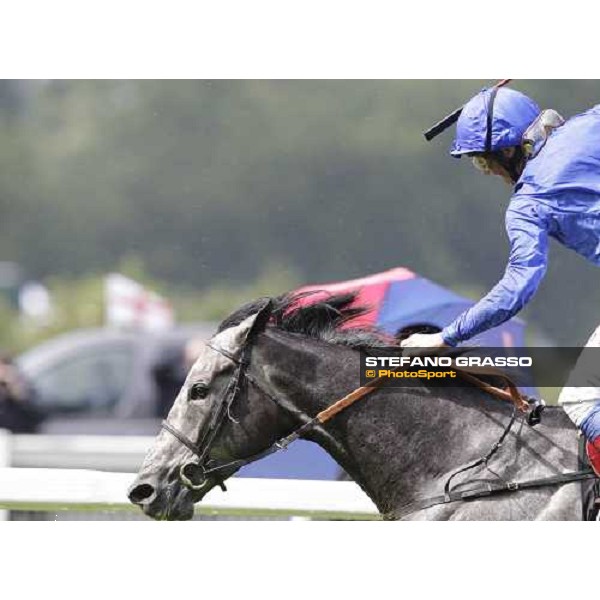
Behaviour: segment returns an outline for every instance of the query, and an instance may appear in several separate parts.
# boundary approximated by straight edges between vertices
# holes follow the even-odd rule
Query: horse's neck
[[[507,421],[508,407],[504,411],[492,403],[495,410],[491,416],[480,409],[486,400],[478,390],[453,390],[462,396],[451,401],[447,397],[452,391],[440,389],[436,391],[421,387],[373,392],[339,414],[312,435],[312,439],[326,449],[375,502],[380,510],[385,511],[410,501],[431,487],[438,487],[439,481],[452,471],[484,454],[498,437]],[[312,416],[359,386],[359,354],[354,350],[270,331],[261,343],[262,363],[275,393],[284,397],[304,414]]]

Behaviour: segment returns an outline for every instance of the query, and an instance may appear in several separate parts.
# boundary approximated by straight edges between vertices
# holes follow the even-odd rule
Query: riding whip
[[[424,136],[427,141],[430,141],[446,130],[457,121],[465,105],[463,105],[445,117],[440,121],[424,132]],[[498,89],[508,84],[513,79],[505,79],[501,80],[493,86],[494,89]]]

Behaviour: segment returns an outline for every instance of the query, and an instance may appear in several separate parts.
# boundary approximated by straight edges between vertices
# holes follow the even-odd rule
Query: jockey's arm
[[[506,227],[511,247],[508,265],[502,278],[490,292],[475,305],[463,313],[441,332],[441,337],[446,344],[453,346],[489,329],[500,325],[517,314],[534,295],[545,273],[547,265],[548,241],[547,229],[543,220],[537,213],[532,202],[517,201],[513,200],[506,214]]]

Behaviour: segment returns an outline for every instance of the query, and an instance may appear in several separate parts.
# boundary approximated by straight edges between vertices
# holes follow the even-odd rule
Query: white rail
[[[0,430],[0,520],[6,517],[6,510],[42,510],[58,511],[67,510],[112,511],[139,510],[128,502],[126,491],[152,442],[153,437],[96,436],[12,435]],[[197,512],[207,514],[264,515],[300,515],[342,518],[374,518],[377,514],[375,506],[354,482],[300,480],[233,478],[227,481],[229,492],[225,494],[219,489],[212,490],[197,507]]]
[[[108,436],[94,435],[90,436],[74,435],[10,435],[9,440],[11,458],[9,465],[15,467],[34,467],[80,469],[94,469],[106,471],[127,472],[133,473],[138,471],[144,457],[154,438],[147,436]]]
[[[0,429],[0,468],[10,467],[11,455],[11,435],[7,431]],[[8,513],[4,510],[0,510],[0,521],[5,521],[8,517]]]
[[[226,494],[217,488],[212,490],[196,508],[198,513],[208,514],[263,515],[292,515],[333,518],[374,518],[377,514],[375,506],[354,482],[232,478],[227,483],[229,490]],[[135,476],[128,473],[112,473],[72,469],[0,468],[0,509],[57,511],[64,510],[98,510],[121,511],[140,510],[130,504],[125,492]]]

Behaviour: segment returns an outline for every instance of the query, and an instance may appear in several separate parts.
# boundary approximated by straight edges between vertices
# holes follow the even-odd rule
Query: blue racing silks
[[[596,264],[600,264],[600,104],[593,108],[572,118],[550,134],[545,144],[536,156],[528,161],[515,189],[506,213],[506,228],[510,244],[509,260],[503,277],[483,299],[460,315],[442,331],[443,338],[449,345],[455,345],[506,321],[518,313],[534,295],[546,271],[549,236]]]

